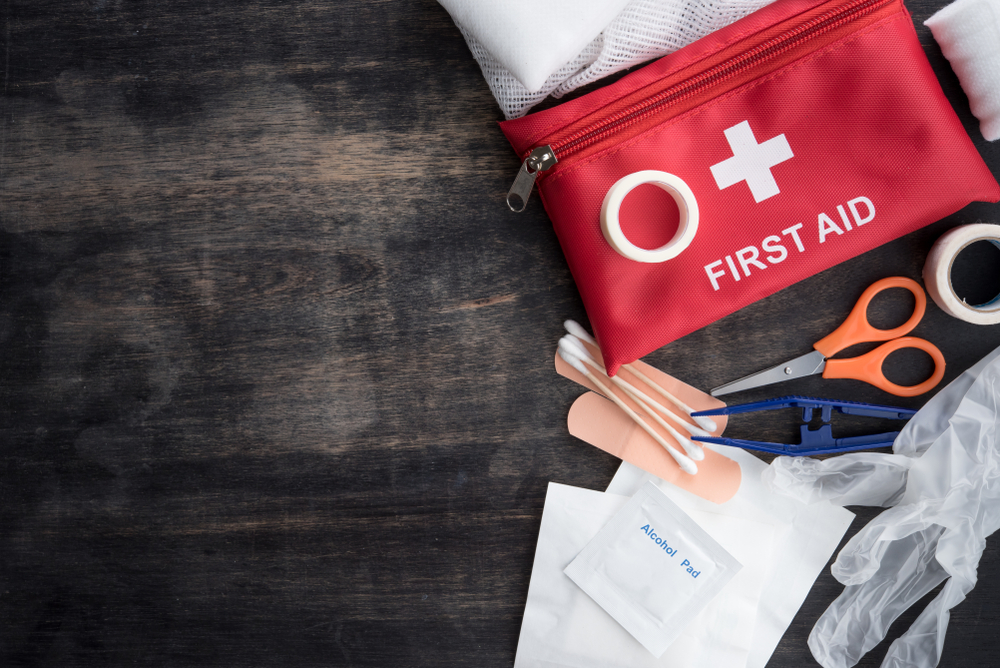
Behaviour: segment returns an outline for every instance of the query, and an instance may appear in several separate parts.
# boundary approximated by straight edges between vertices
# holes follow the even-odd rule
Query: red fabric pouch
[[[793,283],[942,218],[973,201],[1000,201],[1000,187],[982,160],[942,92],[921,47],[909,15],[900,0],[780,0],[598,91],[553,108],[500,125],[524,163],[516,185],[525,200],[535,178],[604,355],[608,372]],[[697,202],[699,223],[693,241],[675,257],[659,263],[636,262],[616,252],[601,230],[601,211],[607,192],[623,177],[648,169],[679,176]],[[677,229],[678,210],[669,194],[654,186],[640,185],[621,204],[621,228],[630,243],[643,248],[657,247]]]

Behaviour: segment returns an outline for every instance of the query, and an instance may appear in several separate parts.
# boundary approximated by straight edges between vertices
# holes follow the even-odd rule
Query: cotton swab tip
[[[586,377],[589,373],[584,364],[579,357],[568,351],[563,347],[561,345],[558,351],[559,356],[576,370]]]
[[[700,436],[705,437],[712,436],[710,432],[697,426],[689,424],[685,422],[685,429],[693,436]]]
[[[685,473],[692,475],[696,475],[698,471],[697,465],[690,458],[678,455],[675,455],[674,459]]]
[[[592,345],[597,345],[596,341],[580,324],[573,320],[569,319],[564,322],[564,327],[568,333]]]
[[[703,460],[705,458],[705,454],[699,444],[675,432],[672,434],[674,437],[683,448],[685,452],[692,460],[699,461]]]
[[[590,353],[583,345],[578,338],[572,335],[565,335],[560,339],[559,344],[560,347],[564,347],[570,352],[582,360],[593,359]]]
[[[717,423],[708,416],[691,416],[695,423],[708,432],[714,432],[718,427]]]

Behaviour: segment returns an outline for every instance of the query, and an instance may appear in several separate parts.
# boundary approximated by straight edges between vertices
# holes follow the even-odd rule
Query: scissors
[[[897,396],[907,397],[920,395],[932,389],[942,380],[945,370],[945,360],[939,348],[924,339],[904,335],[912,331],[922,318],[926,308],[926,295],[918,283],[906,277],[891,277],[877,281],[866,289],[844,322],[834,331],[814,344],[814,351],[787,362],[715,388],[710,393],[714,397],[820,373],[823,378],[847,378],[861,380]],[[881,368],[888,354],[904,348],[916,348],[928,353],[934,361],[935,367],[933,374],[924,382],[911,386],[902,386],[887,380]],[[867,307],[878,293],[892,288],[904,288],[914,295],[916,302],[913,313],[904,324],[896,328],[884,330],[873,327],[867,320]],[[828,359],[837,353],[856,343],[887,341],[865,355],[844,359]]]

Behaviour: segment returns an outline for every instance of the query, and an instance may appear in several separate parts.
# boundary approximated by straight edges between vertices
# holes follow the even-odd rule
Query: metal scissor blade
[[[710,391],[711,396],[719,396],[745,390],[820,373],[824,370],[826,358],[821,352],[815,350],[790,361],[750,375],[715,388]]]

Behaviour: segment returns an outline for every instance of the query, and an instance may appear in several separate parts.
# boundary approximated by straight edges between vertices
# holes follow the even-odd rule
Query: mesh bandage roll
[[[507,119],[523,116],[526,111],[550,95],[559,98],[571,91],[614,73],[672,52],[708,34],[726,26],[768,4],[774,0],[632,0],[575,56],[551,72],[540,87],[526,87],[485,41],[476,37],[485,33],[473,27],[472,19],[452,9],[457,5],[468,4],[476,14],[485,14],[492,3],[474,3],[469,0],[439,0],[449,11],[462,33],[488,84]],[[514,25],[528,25],[540,21],[535,10],[515,20]],[[565,17],[565,22],[578,21],[572,13]]]
[[[981,132],[988,141],[1000,140],[1000,0],[957,0],[936,13],[925,21],[959,79],[961,86],[969,98],[971,111],[979,119]]]
[[[468,39],[470,35],[529,93],[535,93],[544,86],[551,74],[578,56],[625,7],[629,0],[495,0],[491,2],[480,0],[439,0]]]

